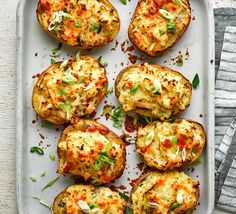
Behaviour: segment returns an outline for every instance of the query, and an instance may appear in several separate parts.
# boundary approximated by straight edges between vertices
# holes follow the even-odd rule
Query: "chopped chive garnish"
[[[69,60],[65,60],[61,63],[60,68],[65,68],[63,67],[67,66]]]
[[[91,25],[90,28],[90,30],[98,30],[99,29],[99,25]]]
[[[196,73],[192,82],[192,86],[195,90],[197,88],[200,82],[199,76],[198,73]]]
[[[113,86],[112,86],[106,91],[106,95],[114,93],[113,92]]]
[[[154,121],[152,119],[151,117],[146,117],[145,115],[145,120],[148,124]]]
[[[164,10],[168,9],[166,8],[166,4],[163,4],[162,7],[163,11]]]
[[[55,178],[50,181],[49,182],[49,183],[44,186],[42,190],[42,191],[50,187],[58,180],[59,180],[60,177],[59,176]]]
[[[127,3],[127,1],[125,0],[119,0],[123,3],[122,4],[126,5]]]
[[[166,42],[163,41],[159,44],[163,47],[167,46],[166,45]]]
[[[110,143],[107,143],[101,151],[100,154],[104,154],[103,155],[107,153],[110,149],[112,146],[112,142],[108,142]]]
[[[85,81],[85,77],[81,76],[79,80],[79,83],[84,83]]]
[[[52,127],[54,125],[48,121],[44,120],[42,122],[42,127]]]
[[[53,49],[50,51],[54,53],[59,51],[60,49],[58,47]]]
[[[80,61],[80,51],[78,51],[76,55],[76,61]]]
[[[52,161],[56,161],[55,160],[56,157],[54,152],[50,152],[49,156]]]
[[[110,114],[110,119],[114,122],[113,125],[113,126],[117,128],[121,128],[122,126],[123,120],[125,116],[125,114],[123,110],[122,111],[121,107],[116,107],[118,108],[113,109]]]
[[[93,179],[90,183],[94,185],[94,186],[98,186],[102,184],[98,181],[94,180]]]
[[[134,95],[137,90],[138,90],[139,86],[138,82],[137,84],[136,82],[131,88],[129,93],[132,95]]]
[[[110,114],[112,110],[113,107],[111,106],[105,106],[102,113],[102,116],[108,114]]]
[[[168,22],[166,26],[167,28],[167,32],[170,34],[174,34],[174,33],[176,29],[176,24],[172,22]]]
[[[102,29],[102,25],[91,25],[90,28],[90,30],[97,30],[98,35],[100,33]]]
[[[66,13],[64,13],[63,16],[67,18],[71,19],[72,17],[70,14]]]
[[[77,82],[77,78],[76,78],[72,75],[70,74],[68,74],[62,77],[62,81],[65,83],[73,83]]]
[[[51,64],[55,64],[56,62],[56,60],[52,58],[51,59]]]
[[[65,95],[65,91],[63,90],[59,90],[59,93],[60,97],[64,96]]]
[[[171,211],[175,210],[178,206],[179,208],[179,205],[181,205],[176,202],[174,202],[171,206]]]
[[[203,157],[201,155],[194,163],[194,165],[197,165],[203,163]]]
[[[90,209],[93,209],[98,207],[98,204],[94,202],[91,202],[89,205]]]
[[[36,176],[30,176],[30,178],[32,182],[36,182],[37,180]]]
[[[59,31],[62,29],[58,26],[55,26],[54,29],[54,31],[58,32]]]
[[[133,213],[130,207],[128,205],[125,212],[125,214],[132,214]]]
[[[72,109],[72,108],[71,104],[67,103],[67,104],[62,102],[58,102],[58,104],[59,108],[60,108],[65,112],[66,112],[67,119],[71,118],[70,117],[70,112]]]
[[[51,206],[46,202],[40,198],[36,196],[32,196],[34,199],[38,200],[40,204],[46,207],[51,210]]]
[[[165,18],[170,20],[174,19],[174,17],[171,13],[164,9],[159,9],[159,13]]]
[[[100,159],[98,159],[95,161],[94,168],[97,172],[101,167],[102,167],[103,163]]]
[[[34,146],[30,148],[30,152],[32,153],[36,153],[40,155],[44,155],[44,151],[40,148],[36,146]]]
[[[75,25],[76,28],[79,28],[80,26],[78,22],[76,22]]]
[[[133,120],[133,124],[134,126],[138,123],[139,117],[136,113]]]
[[[165,31],[161,30],[159,30],[159,32],[161,36],[165,34]]]
[[[129,200],[129,196],[125,194],[120,192],[121,191],[118,191],[119,195],[123,198],[128,201]]]
[[[174,146],[177,142],[178,140],[178,139],[177,135],[176,137],[175,135],[172,139],[172,141],[171,141]]]
[[[157,94],[160,95],[161,93],[162,86],[159,80],[157,79],[156,78],[153,82],[154,88],[156,89],[153,90],[153,94]]]
[[[151,90],[150,85],[148,83],[144,82],[145,88],[149,93]]]
[[[45,170],[44,172],[43,170],[40,175],[40,177],[44,177],[46,174]]]
[[[101,154],[100,153],[99,158],[102,162],[109,163],[109,165],[112,161],[113,163],[113,159],[108,157],[109,156]]]
[[[55,53],[59,51],[59,49],[60,51],[62,47],[62,43],[60,43],[57,45],[59,46],[51,50],[52,53]]]
[[[177,65],[179,66],[183,66],[183,58],[179,57],[177,61]]]
[[[106,67],[108,64],[108,62],[104,60],[103,61],[103,56],[100,56],[98,59],[98,61],[103,65],[101,66]]]
[[[173,0],[173,3],[178,4],[178,0]]]
[[[156,90],[153,91],[153,94],[161,95],[161,92],[160,91],[156,89]]]

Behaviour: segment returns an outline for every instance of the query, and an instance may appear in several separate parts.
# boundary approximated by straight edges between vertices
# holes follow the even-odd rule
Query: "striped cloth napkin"
[[[236,27],[227,26],[225,30],[223,45],[221,53],[221,58],[219,68],[216,79],[215,97],[216,117],[216,137],[215,135],[216,142],[215,165],[215,181],[216,203],[218,207],[232,212],[236,214],[236,132],[235,134],[236,128]]]

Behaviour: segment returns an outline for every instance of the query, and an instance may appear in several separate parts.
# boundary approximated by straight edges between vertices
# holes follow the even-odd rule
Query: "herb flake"
[[[52,161],[55,161],[56,157],[54,152],[50,152],[49,156]]]
[[[36,182],[37,180],[36,176],[30,176],[30,178],[32,182]]]
[[[125,0],[120,0],[123,5],[126,5],[127,3],[127,1]]]
[[[50,181],[43,187],[42,191],[50,187],[58,180],[59,180],[60,177],[59,176],[55,178]]]
[[[106,91],[106,95],[114,93],[113,92],[113,86],[112,86]]]
[[[51,59],[51,64],[55,64],[56,62],[56,60],[52,58]]]
[[[196,73],[192,81],[192,86],[195,90],[197,88],[200,82],[199,76],[198,73]]]
[[[129,93],[132,95],[134,95],[138,89],[139,88],[139,84],[137,83],[135,83],[131,88]]]
[[[129,200],[129,196],[119,191],[118,190],[119,195],[127,201]]]
[[[132,214],[133,213],[130,207],[128,205],[125,212],[125,214]]]
[[[174,33],[176,29],[176,24],[172,22],[168,22],[166,26],[167,28],[167,32],[170,34],[174,34]]]
[[[51,206],[46,202],[42,199],[36,196],[33,196],[34,199],[38,200],[40,204],[46,207],[51,210]]]
[[[36,153],[40,155],[44,155],[44,152],[40,147],[34,146],[30,148],[30,152],[32,153]]]

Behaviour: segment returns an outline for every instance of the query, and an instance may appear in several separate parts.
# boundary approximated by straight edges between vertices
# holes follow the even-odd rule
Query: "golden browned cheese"
[[[135,65],[129,66],[122,71],[121,71],[116,80],[115,87],[116,85],[116,95],[123,108],[125,112],[134,111],[144,116],[158,118],[163,121],[165,118],[169,118],[174,115],[185,110],[189,106],[191,97],[192,89],[191,83],[182,75],[178,72],[166,67],[145,63],[141,65]]]
[[[104,67],[94,58],[90,56],[81,56],[79,60],[71,60],[62,62],[58,62],[52,65],[43,72],[42,73],[36,83],[33,90],[32,101],[33,108],[40,117],[54,124],[64,124],[70,122],[72,123],[77,121],[81,117],[93,113],[97,106],[104,97],[107,90],[108,83]]]
[[[69,45],[73,46],[77,46],[83,49],[90,49],[94,47],[104,45],[112,41],[118,33],[120,29],[120,21],[119,16],[117,11],[111,3],[107,0],[39,0],[37,11],[37,17],[40,24],[43,29],[50,34],[55,37],[59,40]]]
[[[131,192],[131,208],[134,214],[191,214],[196,207],[198,203],[199,199],[199,182],[194,180],[187,175],[183,172],[173,171],[169,171],[162,174],[162,173],[152,171],[140,178],[133,188]]]
[[[199,158],[201,154],[206,141],[206,139],[203,127],[198,123],[194,121],[190,120],[182,119],[176,119],[173,121],[169,121],[163,122],[157,121],[149,124],[143,128],[139,128],[137,135],[136,146],[136,151],[141,154],[146,163],[150,166],[155,168],[159,170],[164,170],[181,167],[187,164],[191,164]]]
[[[139,50],[150,56],[155,56],[159,55],[171,47],[176,43],[186,30],[190,22],[191,18],[191,11],[190,6],[188,0],[139,0],[138,4],[135,11],[130,24],[128,33],[131,41]]]
[[[78,123],[67,127],[63,132],[60,139],[58,143],[58,147],[59,165],[58,172],[62,174],[66,173],[70,173],[81,177],[85,180],[97,185],[105,183],[108,183],[121,176],[123,172],[125,166],[126,158],[126,152],[125,143],[115,134],[106,127],[99,123],[93,120],[84,120],[80,119]]]
[[[95,187],[91,185],[81,184],[76,184],[78,185],[73,185],[67,188],[56,197],[53,204],[53,214],[82,214],[86,213],[107,214],[123,214],[126,206],[125,200],[119,196],[119,194],[106,187]]]

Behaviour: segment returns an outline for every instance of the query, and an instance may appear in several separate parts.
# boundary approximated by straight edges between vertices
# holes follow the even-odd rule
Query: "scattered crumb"
[[[128,58],[132,64],[135,64],[137,61],[138,57],[135,55],[133,55],[129,53],[129,57]]]
[[[39,78],[40,76],[39,72],[38,74],[33,75],[32,78],[34,79],[35,78]]]
[[[137,168],[141,171],[142,171],[145,164],[144,162],[141,162],[137,164]]]
[[[40,133],[39,134],[41,139],[45,139],[45,136]]]

